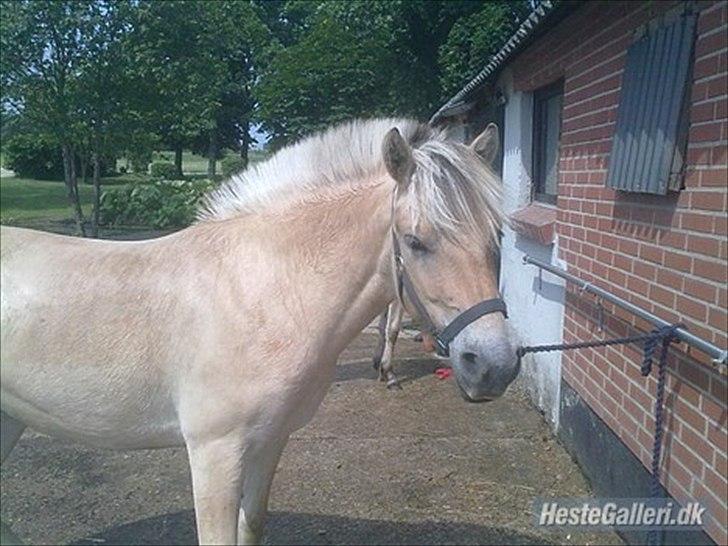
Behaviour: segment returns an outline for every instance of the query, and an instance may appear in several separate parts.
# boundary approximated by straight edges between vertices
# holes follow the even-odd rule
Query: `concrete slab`
[[[611,533],[545,532],[533,525],[532,504],[534,497],[586,496],[590,492],[577,466],[558,443],[517,384],[499,401],[478,405],[467,404],[460,398],[452,379],[439,380],[431,372],[443,363],[428,358],[411,339],[403,339],[397,348],[397,369],[403,382],[403,391],[389,391],[377,380],[369,358],[376,338],[368,332],[356,339],[341,358],[336,381],[313,422],[293,436],[285,452],[273,486],[267,544],[571,544],[619,544],[619,538]],[[191,491],[186,455],[182,449],[135,452],[97,452],[28,432],[1,470],[2,518],[23,539],[36,543],[109,544],[158,544],[189,543],[195,540]]]

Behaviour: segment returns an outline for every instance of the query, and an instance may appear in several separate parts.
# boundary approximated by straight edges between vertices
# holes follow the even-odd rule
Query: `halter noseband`
[[[464,328],[481,317],[499,311],[507,320],[508,316],[506,304],[501,298],[495,298],[482,301],[465,310],[453,319],[443,330],[439,332],[421,300],[417,294],[416,290],[405,268],[401,249],[394,228],[392,228],[393,251],[396,273],[398,298],[404,303],[404,295],[406,294],[427,330],[435,339],[437,354],[444,357],[449,357],[449,345]]]

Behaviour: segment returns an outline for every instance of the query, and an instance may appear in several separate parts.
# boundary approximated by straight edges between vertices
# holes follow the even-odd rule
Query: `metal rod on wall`
[[[529,264],[551,273],[577,285],[581,289],[596,295],[608,301],[657,326],[670,326],[668,322],[652,314],[637,306],[577,277],[560,268],[535,259],[525,254],[523,260],[524,264]],[[685,329],[679,328],[676,332],[679,339],[713,358],[714,362],[724,366],[728,365],[728,352],[694,335]]]

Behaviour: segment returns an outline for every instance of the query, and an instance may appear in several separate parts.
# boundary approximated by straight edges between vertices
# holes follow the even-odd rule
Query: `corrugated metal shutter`
[[[688,77],[690,72],[696,21],[695,14],[682,14],[676,21],[648,31],[628,49],[615,133],[609,163],[606,185],[618,190],[666,195],[668,189],[678,189],[681,181],[682,156],[687,123]]]

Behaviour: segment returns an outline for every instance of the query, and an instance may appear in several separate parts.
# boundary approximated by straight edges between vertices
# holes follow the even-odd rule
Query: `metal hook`
[[[604,327],[604,308],[603,306],[601,297],[597,299],[598,322],[598,330],[599,332],[603,331]]]
[[[542,292],[543,290],[543,284],[542,275],[543,271],[540,267],[538,270],[538,271],[539,291]]]

